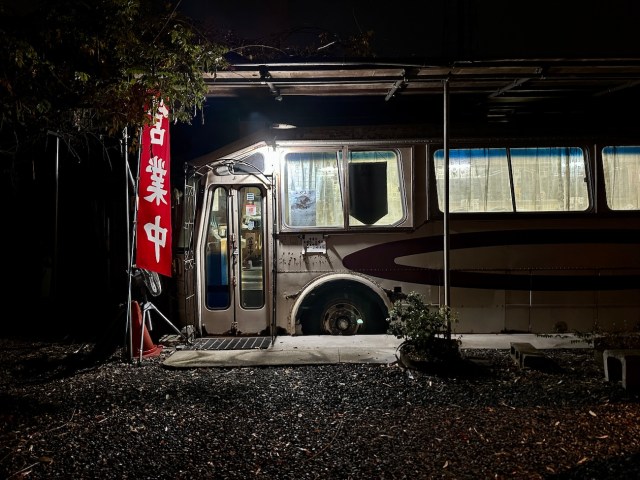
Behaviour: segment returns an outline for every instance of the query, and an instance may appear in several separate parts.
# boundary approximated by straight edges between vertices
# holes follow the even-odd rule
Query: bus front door
[[[217,335],[270,335],[271,317],[270,296],[266,287],[269,283],[271,256],[267,253],[270,223],[266,218],[267,206],[264,186],[258,185],[231,186],[213,187],[209,201],[203,271],[204,276],[200,319],[203,333]]]

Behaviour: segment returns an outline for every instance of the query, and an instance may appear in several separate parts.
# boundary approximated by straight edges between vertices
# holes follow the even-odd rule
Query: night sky
[[[637,26],[640,19],[640,2],[629,0],[598,1],[594,0],[539,0],[535,2],[519,2],[511,0],[429,0],[418,2],[379,3],[359,0],[326,0],[321,2],[244,0],[240,2],[216,2],[204,0],[181,0],[180,9],[196,21],[222,31],[233,31],[236,36],[251,42],[270,44],[277,39],[285,48],[288,44],[309,43],[309,38],[323,31],[335,33],[341,39],[367,31],[374,32],[375,51],[378,57],[422,57],[433,58],[454,57],[459,60],[481,60],[491,58],[552,57],[579,56],[590,57],[637,56],[640,48],[637,36]]]

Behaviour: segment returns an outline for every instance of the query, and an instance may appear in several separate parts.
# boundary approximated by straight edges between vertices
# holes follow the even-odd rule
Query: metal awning
[[[625,103],[640,98],[640,58],[617,58],[613,59],[549,59],[503,60],[480,62],[455,62],[450,65],[432,65],[397,62],[334,62],[243,63],[231,64],[226,70],[205,74],[205,81],[208,87],[208,95],[219,97],[237,97],[248,96],[280,100],[292,96],[334,97],[349,96],[377,96],[389,103],[400,97],[443,95],[443,81],[447,80],[452,101],[460,100],[481,110],[489,117],[558,109],[558,103],[562,103],[564,109],[612,101]]]

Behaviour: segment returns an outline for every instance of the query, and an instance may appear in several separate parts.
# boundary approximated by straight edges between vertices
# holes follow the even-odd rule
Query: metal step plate
[[[193,345],[190,349],[197,350],[205,350],[209,351],[214,350],[240,350],[261,349],[265,349],[269,347],[271,343],[271,337],[206,337],[204,338],[198,338],[193,340]]]

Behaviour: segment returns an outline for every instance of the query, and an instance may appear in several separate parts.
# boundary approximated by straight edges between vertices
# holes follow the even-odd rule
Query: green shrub
[[[447,306],[431,307],[425,303],[423,298],[418,292],[410,292],[405,299],[396,301],[388,313],[388,333],[393,335],[397,338],[405,340],[400,347],[409,347],[414,354],[426,360],[437,362],[450,360],[459,357],[459,341],[451,340],[451,326],[458,320]]]

